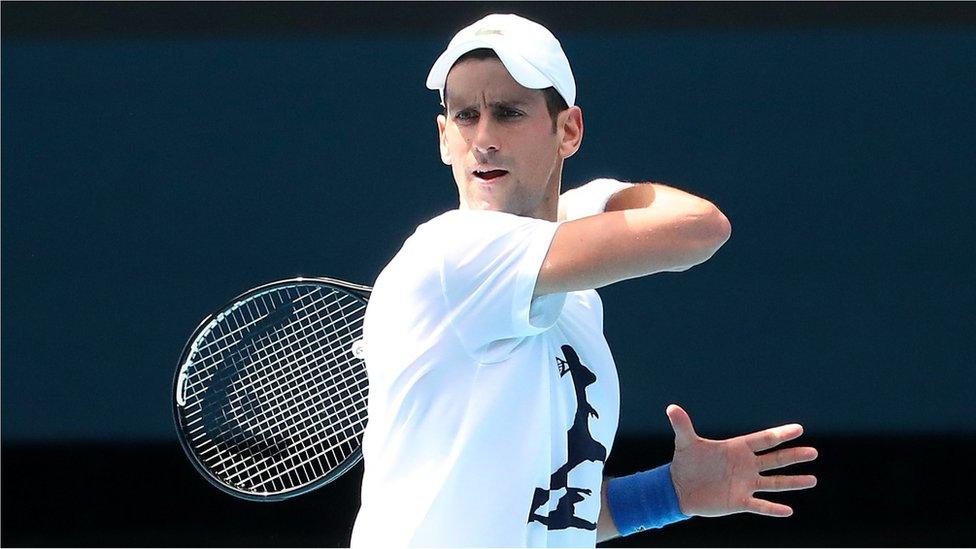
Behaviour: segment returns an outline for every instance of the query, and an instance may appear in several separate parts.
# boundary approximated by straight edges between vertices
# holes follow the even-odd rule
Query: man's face
[[[462,208],[501,211],[524,216],[555,220],[563,159],[576,152],[582,135],[582,119],[578,106],[560,112],[555,128],[548,112],[543,91],[524,88],[515,81],[498,59],[467,59],[454,66],[447,77],[447,113],[437,117],[442,161],[451,166],[458,189]]]

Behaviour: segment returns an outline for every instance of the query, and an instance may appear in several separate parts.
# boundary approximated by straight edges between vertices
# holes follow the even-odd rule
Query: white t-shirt
[[[369,419],[363,445],[365,467],[361,508],[352,533],[352,547],[441,546],[532,546],[591,547],[595,546],[603,467],[612,446],[619,416],[619,388],[615,366],[603,333],[603,306],[595,290],[532,297],[536,279],[558,223],[490,211],[452,210],[420,226],[379,276],[369,301],[364,328],[365,355],[369,379]]]

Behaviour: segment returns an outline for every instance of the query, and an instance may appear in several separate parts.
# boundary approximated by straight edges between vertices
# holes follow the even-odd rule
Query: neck
[[[558,213],[559,187],[558,183],[551,192],[548,190],[543,200],[539,205],[534,212],[528,216],[553,222],[557,221]]]
[[[562,161],[558,160],[554,166],[549,178],[543,198],[534,211],[529,216],[535,218],[555,222],[558,217],[558,207],[561,185],[561,177]]]

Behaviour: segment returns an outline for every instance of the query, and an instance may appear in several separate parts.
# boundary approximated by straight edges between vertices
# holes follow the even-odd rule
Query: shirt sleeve
[[[552,327],[561,312],[566,296],[565,292],[532,298],[539,272],[559,223],[491,211],[457,210],[440,230],[445,231],[440,270],[443,294],[455,332],[468,352],[477,358],[494,342],[517,339],[538,334]]]

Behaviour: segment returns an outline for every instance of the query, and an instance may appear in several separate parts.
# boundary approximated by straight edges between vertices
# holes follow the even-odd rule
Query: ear
[[[567,158],[575,154],[580,148],[583,135],[583,122],[581,109],[577,106],[573,106],[559,113],[557,117],[557,128],[561,134],[559,152],[562,158]]]
[[[436,121],[438,129],[439,146],[441,159],[444,164],[448,165],[452,165],[452,159],[447,144],[446,127],[447,121],[445,115],[442,114],[437,116]]]

